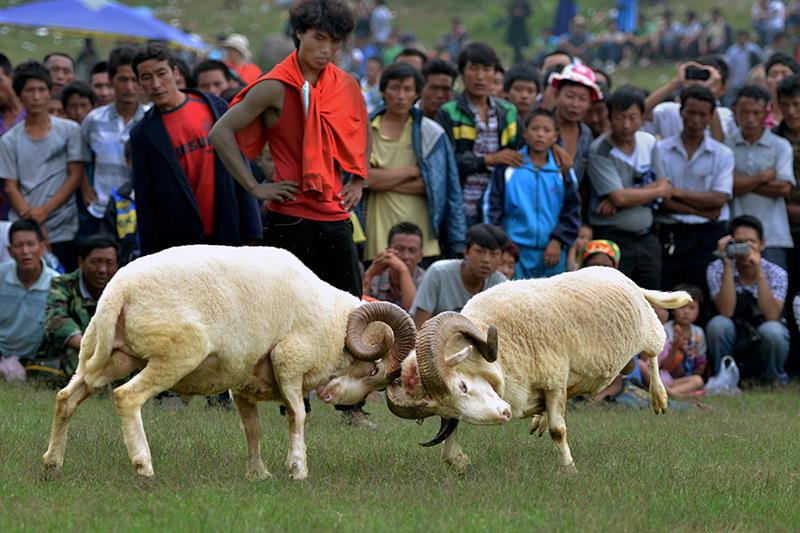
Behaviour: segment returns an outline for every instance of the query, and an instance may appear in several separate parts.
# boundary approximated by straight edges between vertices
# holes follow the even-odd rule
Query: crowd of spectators
[[[86,71],[88,79],[77,81],[75,60],[61,52],[15,65],[0,54],[0,237],[7,260],[0,265],[0,371],[6,379],[25,378],[25,364],[48,365],[66,377],[74,371],[80,340],[103,289],[120,268],[141,256],[183,244],[268,245],[290,249],[327,282],[364,298],[391,301],[409,311],[418,326],[439,312],[460,310],[471,296],[508,279],[546,277],[593,265],[617,268],[644,288],[689,291],[693,302],[663,318],[669,342],[661,356],[662,376],[672,395],[698,395],[725,355],[734,354],[743,376],[781,387],[798,367],[797,348],[790,358],[790,336],[800,318],[800,70],[790,50],[778,48],[784,29],[798,23],[798,10],[790,8],[778,26],[776,1],[758,1],[752,11],[757,44],[744,29],[731,42],[731,30],[718,9],[704,23],[690,10],[681,24],[669,12],[651,29],[610,17],[606,34],[589,35],[584,17],[575,15],[566,34],[548,39],[537,55],[518,23],[531,15],[527,2],[511,1],[508,15],[517,62],[504,66],[490,45],[470,41],[459,19],[431,54],[392,26],[393,14],[384,1],[356,2],[352,12],[340,0],[303,0],[292,11],[295,44],[302,50],[341,49],[340,63],[357,79],[363,99],[320,102],[316,113],[362,115],[371,145],[366,162],[349,161],[347,142],[338,144],[337,191],[319,199],[296,184],[299,161],[311,162],[302,119],[304,83],[278,68],[262,82],[245,37],[234,34],[221,42],[219,59],[205,58],[190,68],[159,44],[117,48]],[[649,94],[634,86],[613,87],[608,65],[634,57],[676,60],[676,76]],[[254,151],[233,134],[263,120],[268,144]],[[306,7],[325,2],[336,23],[316,23]],[[372,425],[357,405],[347,416],[355,425]],[[635,365],[638,384],[647,383],[646,365]],[[330,77],[311,80],[317,84],[335,83]],[[280,117],[297,112],[298,121]]]

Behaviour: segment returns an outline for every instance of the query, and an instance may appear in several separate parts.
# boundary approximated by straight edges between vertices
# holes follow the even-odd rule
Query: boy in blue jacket
[[[525,118],[523,134],[526,145],[520,152],[524,160],[521,168],[499,167],[495,169],[484,197],[484,211],[487,222],[504,228],[510,239],[520,248],[520,257],[516,267],[516,279],[522,279],[551,276],[566,271],[566,254],[576,237],[580,227],[580,199],[576,177],[571,168],[564,174],[552,152],[559,135],[556,116],[553,112],[537,108]]]

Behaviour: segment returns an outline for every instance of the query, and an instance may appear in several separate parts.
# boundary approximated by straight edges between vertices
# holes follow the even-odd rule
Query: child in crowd
[[[586,224],[582,224],[577,237],[569,250],[567,257],[567,271],[577,271],[580,267],[582,254],[588,242],[592,240],[593,236],[592,228]]]
[[[508,241],[507,245],[503,251],[500,265],[497,270],[506,276],[509,280],[513,280],[515,276],[516,265],[519,259],[520,255],[519,249],[512,241]]]
[[[581,263],[582,267],[597,266],[603,266],[617,269],[619,265],[621,254],[619,247],[614,241],[602,240],[591,240],[585,246],[581,255]]]
[[[520,117],[526,117],[533,110],[539,93],[540,81],[536,70],[533,66],[525,64],[518,64],[509,69],[504,78],[503,86],[505,98],[516,107]]]
[[[664,349],[658,357],[660,369],[660,376],[669,396],[690,396],[702,394],[704,384],[703,375],[707,367],[705,334],[702,329],[693,323],[697,319],[702,303],[702,292],[695,286],[688,284],[681,284],[671,289],[675,291],[684,290],[692,296],[691,302],[673,311],[673,320],[668,320],[669,314],[665,309],[653,307],[659,318],[665,325],[667,338]],[[649,368],[645,361],[640,360],[639,365],[645,386],[649,386],[650,376]]]
[[[521,279],[552,276],[566,271],[566,252],[573,243],[580,227],[580,201],[577,180],[571,168],[565,176],[553,155],[553,147],[559,136],[556,116],[552,111],[537,109],[527,116],[523,133],[526,145],[520,152],[523,157],[522,167],[499,167],[495,169],[484,197],[484,211],[490,224],[503,227],[510,238],[520,249],[520,257],[516,267],[516,278]]]
[[[140,256],[141,250],[139,242],[135,196],[132,180],[112,190],[104,216],[100,224],[101,233],[113,236],[119,247],[118,263],[120,267],[124,266]],[[131,143],[127,141],[124,147],[124,155],[129,172],[132,168],[131,151]]]
[[[667,346],[659,358],[662,379],[669,394],[677,396],[693,394],[703,389],[704,383],[703,376],[707,367],[707,345],[705,335],[702,328],[694,324],[698,317],[703,299],[702,292],[698,287],[688,284],[679,284],[671,290],[676,291],[682,290],[688,292],[692,298],[691,302],[673,311],[673,319],[665,323],[665,328],[667,335]]]
[[[48,114],[61,118],[66,118],[66,114],[60,95],[56,95],[52,95],[47,105],[47,110]]]

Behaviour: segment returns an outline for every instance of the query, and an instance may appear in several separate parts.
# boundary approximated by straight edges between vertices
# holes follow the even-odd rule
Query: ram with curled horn
[[[62,468],[68,423],[79,404],[98,389],[141,369],[131,380],[113,390],[113,398],[123,423],[124,440],[137,475],[148,481],[153,475],[152,461],[141,419],[141,404],[164,390],[184,394],[212,395],[231,390],[244,427],[249,453],[247,476],[259,480],[270,476],[260,455],[261,430],[256,404],[260,401],[278,400],[287,404],[291,443],[285,462],[292,479],[307,478],[303,395],[338,376],[365,371],[376,379],[398,376],[400,363],[414,347],[416,331],[412,320],[401,307],[381,302],[367,303],[322,281],[288,251],[265,247],[185,246],[141,258],[121,269],[107,286],[82,341],[77,371],[67,387],[58,392],[49,446],[43,458],[46,478],[56,475]]]
[[[665,345],[666,335],[653,307],[677,308],[691,300],[685,292],[667,293],[642,289],[617,270],[603,267],[592,267],[546,279],[507,282],[474,296],[459,313],[443,313],[426,322],[417,335],[416,349],[402,363],[401,376],[386,388],[388,408],[397,416],[412,419],[440,416],[442,423],[439,434],[424,446],[445,442],[444,459],[459,471],[466,471],[470,462],[455,439],[458,421],[481,425],[502,424],[512,418],[531,419],[531,433],[548,430],[560,452],[561,464],[568,470],[575,469],[567,438],[565,407],[567,398],[581,394],[593,395],[605,388],[626,365],[634,354],[641,354],[649,359],[651,374],[650,396],[652,409],[656,414],[665,413],[668,396],[659,377],[657,357]]]

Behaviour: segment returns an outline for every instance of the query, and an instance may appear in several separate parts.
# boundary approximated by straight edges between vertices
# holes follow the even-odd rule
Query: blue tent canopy
[[[195,49],[203,49],[207,47],[202,40],[176,29],[164,22],[148,15],[137,9],[110,1],[100,0],[44,0],[0,10],[0,24],[37,28],[44,27],[89,36],[124,37],[149,40],[162,40],[181,47]]]

